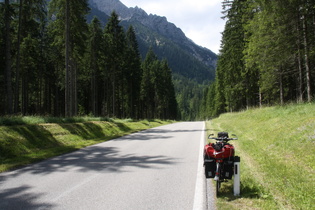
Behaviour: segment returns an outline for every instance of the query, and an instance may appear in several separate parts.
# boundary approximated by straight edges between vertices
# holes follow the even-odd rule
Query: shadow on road
[[[119,148],[113,147],[107,147],[103,144],[100,144],[92,146],[67,154],[63,155],[44,161],[38,163],[31,166],[28,166],[15,171],[8,176],[11,177],[15,177],[23,174],[29,172],[35,174],[41,174],[45,175],[54,172],[65,172],[69,170],[74,168],[80,172],[89,171],[104,171],[102,170],[110,171],[123,172],[125,166],[129,166],[145,168],[150,168],[155,167],[158,165],[173,164],[176,162],[171,158],[163,156],[138,156],[131,154],[123,155],[119,154]],[[4,172],[3,174],[0,174],[0,185],[7,177]]]
[[[99,144],[64,155],[57,157],[26,167],[7,173],[0,174],[0,209],[42,209],[40,208],[50,209],[54,207],[53,204],[38,202],[43,195],[42,193],[35,193],[30,191],[34,188],[31,186],[21,184],[21,186],[14,188],[10,188],[4,189],[1,185],[5,183],[5,180],[9,180],[24,174],[29,173],[39,175],[42,177],[54,173],[64,173],[75,170],[82,173],[87,172],[96,171],[100,173],[121,173],[126,171],[127,166],[145,168],[158,168],[162,165],[175,164],[176,162],[171,158],[164,156],[139,156],[131,154],[123,155],[119,154],[119,149],[114,147],[107,147],[103,144]]]
[[[44,177],[53,173],[65,173],[69,171],[76,171],[80,173],[95,171],[101,173],[123,173],[130,169],[130,167],[147,168],[162,168],[166,165],[174,165],[179,163],[178,160],[169,156],[159,155],[139,155],[132,153],[132,151],[122,154],[121,147],[110,146],[106,143],[101,143],[74,152],[49,159],[36,164],[24,167],[14,171],[0,174],[0,209],[36,209],[45,208],[49,209],[54,207],[53,204],[45,203],[40,203],[39,201],[45,194],[33,192],[33,187],[22,183],[11,188],[4,188],[3,185],[7,181],[14,181],[14,179],[25,174],[29,174],[40,175],[40,177]],[[114,141],[150,140],[161,140],[161,141],[172,138],[176,133],[180,132],[184,133],[199,132],[200,130],[189,129],[167,130],[156,128],[137,133],[113,140]],[[122,142],[121,146],[124,146],[124,142]],[[83,134],[88,136],[88,133]]]
[[[23,209],[38,209],[43,208],[50,209],[54,207],[54,205],[52,204],[47,203],[39,202],[38,201],[41,196],[44,196],[40,193],[31,193],[27,191],[31,189],[31,187],[24,185],[22,186],[10,189],[0,191],[0,209],[4,209],[8,210],[10,209],[14,210]]]

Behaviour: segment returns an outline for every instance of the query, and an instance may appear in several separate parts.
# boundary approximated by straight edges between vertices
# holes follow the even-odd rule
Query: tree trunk
[[[303,75],[302,58],[301,51],[300,47],[302,42],[301,41],[300,36],[301,38],[300,18],[300,14],[298,14],[297,19],[297,23],[296,27],[297,31],[297,55],[298,73],[299,73],[297,89],[298,89],[298,94],[297,98],[298,102],[303,102],[304,98],[303,97]]]
[[[115,78],[114,76],[112,83],[112,101],[113,99],[112,104],[112,116],[115,117],[115,110],[116,102],[115,104],[116,96],[116,92],[115,90],[116,86],[115,82]]]
[[[65,88],[65,116],[67,117],[71,117],[72,113],[71,106],[71,77],[70,55],[70,0],[66,0],[66,19],[65,30],[66,34],[65,45]]]
[[[279,86],[280,90],[280,104],[283,105],[284,104],[284,100],[283,85],[283,80],[282,67],[280,67],[280,76],[279,74],[280,78],[279,76],[280,88]]]
[[[299,74],[298,81],[298,102],[303,102],[303,70],[302,66],[301,57],[300,49],[298,49],[298,59],[297,57],[298,63]]]
[[[20,0],[19,11],[19,19],[17,39],[17,49],[16,66],[15,85],[15,97],[14,108],[14,112],[17,113],[19,108],[19,104],[20,86],[20,49],[22,34],[21,36],[22,29],[21,31],[22,25],[22,17],[23,11],[22,13],[23,4],[23,0]]]
[[[72,78],[72,116],[74,116],[78,115],[77,97],[77,64],[78,63],[74,62],[72,71],[72,75],[71,80]]]
[[[303,33],[305,54],[305,64],[306,80],[307,94],[307,98],[308,102],[311,102],[311,76],[309,64],[308,45],[307,31],[306,18],[304,14],[303,17]]]
[[[259,88],[259,105],[261,109],[262,107],[262,95],[261,88]]]
[[[5,53],[5,59],[6,57],[5,64],[5,74],[6,82],[6,113],[8,114],[12,114],[13,110],[13,99],[12,82],[12,78],[11,59],[11,50],[10,23],[11,23],[10,18],[10,5],[9,0],[5,0],[5,46],[6,44]]]
[[[96,116],[96,67],[95,62],[92,63],[92,68],[91,85],[91,109],[94,116]],[[94,61],[95,61],[95,56],[93,52],[90,52],[93,54],[92,59]]]

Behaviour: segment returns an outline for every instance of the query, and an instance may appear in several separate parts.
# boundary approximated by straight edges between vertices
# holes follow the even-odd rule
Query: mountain
[[[200,84],[214,79],[215,73],[215,68],[217,59],[217,55],[207,48],[201,47],[185,36],[181,29],[175,26],[175,24],[168,22],[166,17],[161,17],[156,15],[148,14],[142,9],[137,7],[133,8],[129,8],[118,0],[90,0],[91,13],[90,16],[96,16],[105,24],[112,11],[114,11],[120,16],[122,25],[127,28],[131,25],[134,27],[137,37],[141,54],[143,58],[151,46],[158,57],[167,59],[170,66],[174,74],[180,75],[195,81]]]
[[[104,26],[113,10],[120,16],[122,26],[126,29],[132,24],[135,30],[140,52],[143,59],[151,46],[155,54],[161,59],[167,59],[169,66],[172,70],[173,74],[173,80],[176,94],[176,98],[178,105],[179,115],[182,120],[197,120],[203,95],[210,82],[214,80],[215,74],[215,68],[217,60],[217,55],[207,48],[201,47],[185,36],[182,30],[172,23],[168,22],[166,17],[161,17],[156,15],[148,14],[139,7],[129,8],[118,0],[89,0],[91,12],[87,20],[91,20],[96,15]]]

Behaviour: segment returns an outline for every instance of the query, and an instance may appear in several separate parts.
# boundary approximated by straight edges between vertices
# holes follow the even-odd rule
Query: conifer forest
[[[89,11],[88,0],[23,0],[15,1],[5,0],[0,3],[0,115],[41,115],[67,117],[85,115],[140,119],[148,118],[173,119],[208,119],[225,112],[238,111],[253,107],[280,105],[288,103],[312,102],[315,94],[315,1],[311,0],[222,0],[222,15],[226,22],[221,41],[221,47],[217,63],[215,79],[208,78],[208,84],[202,84],[200,90],[191,90],[192,94],[176,95],[176,90],[188,88],[185,84],[190,78],[172,80],[174,77],[166,59],[159,59],[151,47],[145,57],[141,58],[134,28],[123,29],[118,16],[114,11],[104,27],[96,16],[92,21],[86,21]],[[193,104],[193,110],[185,114],[184,104]]]
[[[226,21],[225,29],[222,34],[221,47],[217,65],[215,81],[205,90],[201,107],[200,118],[206,118],[213,117],[225,112],[238,111],[253,107],[280,105],[288,103],[292,103],[311,102],[314,98],[315,78],[315,1],[310,0],[222,0],[223,8],[223,15]]]
[[[145,58],[141,59],[134,30],[131,25],[126,32],[120,24],[119,16],[114,11],[104,28],[96,17],[89,24],[86,19],[89,9],[88,0],[52,0],[48,2],[44,0],[26,0],[12,1],[6,0],[0,3],[0,38],[0,115],[41,115],[67,117],[82,115],[102,116],[119,118],[148,119],[156,118],[163,119],[177,119],[177,105],[171,71],[166,60],[159,60],[151,48]]]

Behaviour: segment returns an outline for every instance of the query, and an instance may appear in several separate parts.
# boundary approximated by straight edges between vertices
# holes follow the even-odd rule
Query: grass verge
[[[315,209],[315,203],[315,128],[315,104],[301,104],[299,105],[290,105],[279,107],[271,107],[259,109],[253,109],[242,112],[225,114],[207,123],[208,132],[227,131],[238,135],[239,140],[232,142],[236,148],[236,155],[241,156],[241,196],[236,198],[233,195],[232,181],[223,186],[223,191],[217,199],[218,209],[308,209]]]
[[[148,120],[141,121],[125,120],[112,120],[97,118],[55,118],[33,117],[13,117],[11,118],[0,118],[0,146],[0,172],[6,171],[18,167],[45,159],[82,148],[91,145],[129,134],[135,132],[162,125],[172,123],[172,121]]]

